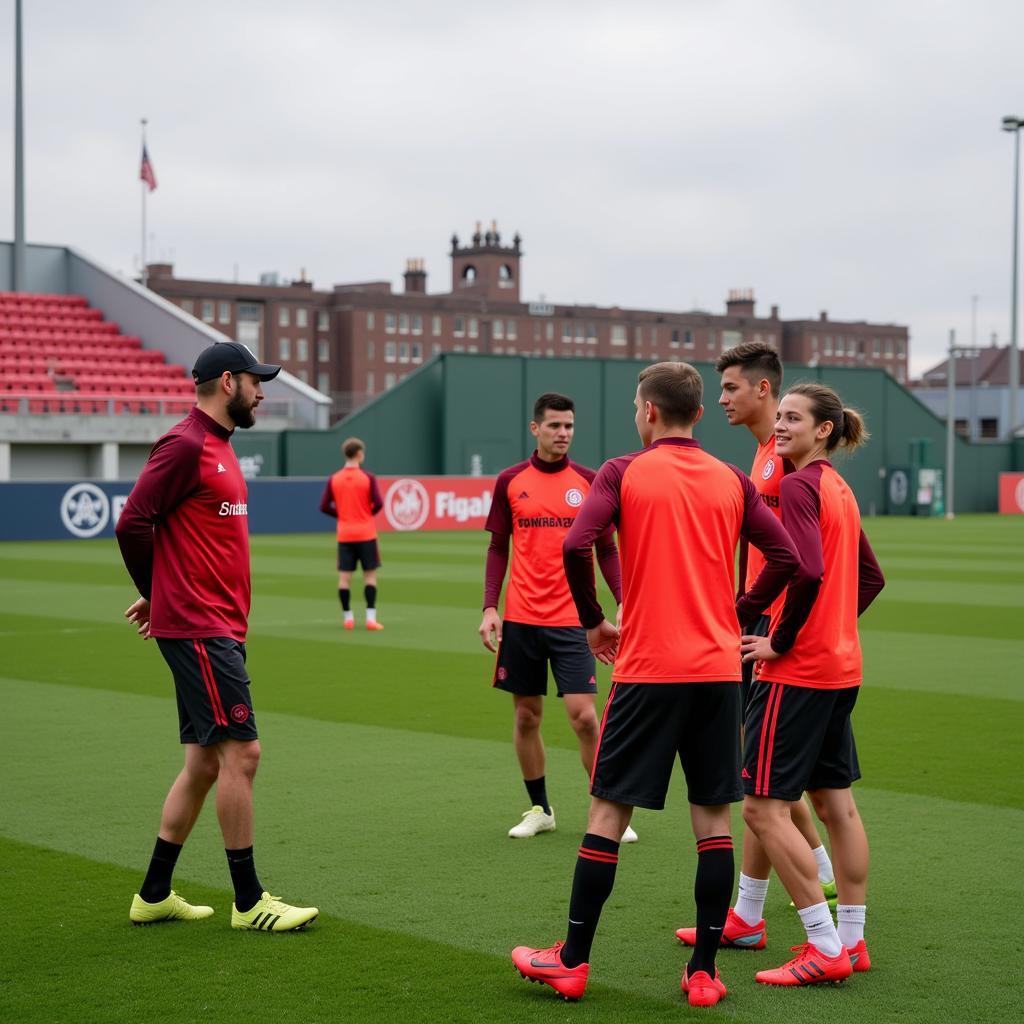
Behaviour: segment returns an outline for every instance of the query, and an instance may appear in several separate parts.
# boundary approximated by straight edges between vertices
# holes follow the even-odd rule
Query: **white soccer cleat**
[[[555,831],[556,825],[553,810],[546,814],[540,805],[535,805],[522,815],[521,822],[508,831],[509,838],[528,838],[543,832]]]
[[[627,825],[621,839],[621,843],[634,843],[638,841],[638,835],[631,826]]]

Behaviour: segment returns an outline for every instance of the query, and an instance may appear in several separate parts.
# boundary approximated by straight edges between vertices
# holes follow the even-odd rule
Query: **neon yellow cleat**
[[[138,894],[134,895],[129,917],[132,923],[138,925],[143,925],[175,920],[198,920],[208,918],[214,914],[214,909],[208,906],[191,905],[173,890],[164,900],[156,903],[148,903]]]
[[[303,929],[314,921],[318,915],[318,909],[313,907],[303,908],[292,906],[282,902],[276,897],[264,892],[260,900],[248,911],[240,913],[233,904],[231,925],[233,929],[248,930],[258,930],[270,932],[283,932]]]

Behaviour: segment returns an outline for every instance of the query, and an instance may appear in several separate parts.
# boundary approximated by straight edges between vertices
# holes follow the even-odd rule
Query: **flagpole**
[[[148,186],[146,180],[141,180],[140,184],[142,196],[142,210],[141,223],[142,227],[141,246],[141,275],[140,280],[143,288],[147,287],[146,229],[146,197]],[[143,118],[141,122],[143,152],[145,152],[146,140],[146,129],[147,119]]]

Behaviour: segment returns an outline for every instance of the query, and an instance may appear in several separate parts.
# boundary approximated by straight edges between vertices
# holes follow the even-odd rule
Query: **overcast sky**
[[[269,269],[297,278],[302,267],[319,288],[352,280],[391,279],[399,289],[406,257],[425,257],[430,291],[449,289],[448,238],[494,218],[505,236],[523,235],[523,298],[655,309],[722,311],[729,288],[754,287],[761,313],[777,302],[784,318],[831,317],[909,324],[914,373],[940,358],[950,327],[970,341],[972,295],[978,295],[978,339],[1009,338],[1013,140],[999,129],[1003,114],[1024,115],[1024,4],[1017,0],[674,0],[609,3],[367,0],[176,0],[172,5],[119,0],[24,0],[28,240],[75,245],[111,268],[134,272],[140,251],[139,118],[149,118],[149,151],[160,185],[149,201],[150,259],[170,258],[181,276],[249,280]],[[7,71],[0,82],[0,137],[13,141],[13,0],[0,0]],[[0,195],[13,197],[12,159],[0,161]],[[0,237],[13,237],[12,201],[0,210]]]

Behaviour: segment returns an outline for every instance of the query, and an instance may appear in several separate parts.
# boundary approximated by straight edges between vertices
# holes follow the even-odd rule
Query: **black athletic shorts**
[[[376,569],[381,565],[377,540],[354,542],[338,542],[338,571],[349,572],[354,571],[358,562],[364,571]]]
[[[229,738],[246,741],[258,739],[250,692],[250,682],[245,665],[246,656],[245,645],[230,638],[215,637],[201,640],[156,638],[160,651],[171,669],[175,682],[181,742],[210,746]]]
[[[582,627],[547,627],[504,621],[492,686],[520,696],[546,696],[549,664],[556,683],[558,695],[582,693],[593,694],[597,692],[595,660],[589,649],[585,632]]]
[[[795,802],[807,790],[848,788],[861,776],[851,722],[851,714],[859,692],[859,686],[827,690],[754,680],[745,717],[742,779],[745,793]]]
[[[741,687],[741,711],[744,715],[749,699],[755,661],[741,663],[742,678]],[[752,623],[741,627],[743,635],[751,635],[761,637],[769,636],[770,622],[770,616],[762,615]]]
[[[615,683],[604,711],[591,780],[591,795],[615,802],[659,810],[663,809],[676,756],[680,761],[687,783],[689,803],[711,807],[741,800],[738,733],[740,725],[740,686],[735,682],[708,682],[704,683]]]

